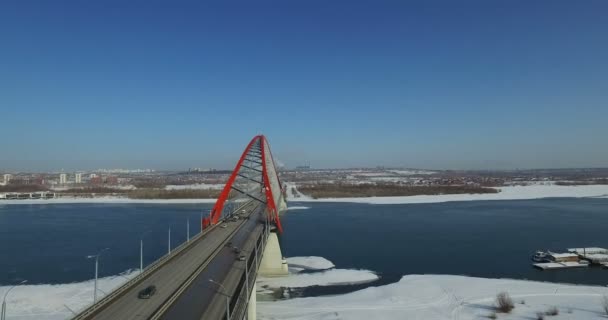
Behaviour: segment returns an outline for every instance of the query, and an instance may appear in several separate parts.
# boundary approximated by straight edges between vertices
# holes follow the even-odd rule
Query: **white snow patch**
[[[278,288],[302,288],[312,286],[320,286],[341,285],[365,283],[378,280],[380,278],[374,273],[367,270],[337,269],[331,269],[326,271],[309,273],[301,273],[291,274],[286,277],[258,277],[257,284],[263,287]]]
[[[289,267],[299,268],[309,270],[323,270],[333,268],[336,266],[332,262],[322,257],[312,256],[306,257],[293,257],[287,258],[287,260]]]
[[[301,193],[297,188],[296,184],[292,182],[284,182],[284,184],[286,188],[287,197],[287,201],[291,201],[306,200],[306,201],[313,200],[312,198],[308,196]],[[294,197],[294,190],[296,195]]]
[[[287,208],[288,212],[290,210],[303,210],[310,209],[310,207],[304,206],[292,206]]]
[[[88,280],[88,281],[76,283],[52,285],[48,284],[28,285],[22,285],[13,289],[7,297],[7,319],[24,320],[60,320],[72,318],[73,315],[69,309],[78,312],[89,306],[93,301],[93,294],[94,280]],[[121,275],[107,277],[98,279],[98,298],[102,298],[104,293],[109,293],[139,273],[139,271],[130,271]],[[1,286],[0,290],[1,297],[11,286]]]
[[[577,198],[589,197],[608,198],[608,185],[563,186],[555,185],[532,185],[528,186],[511,186],[496,188],[501,192],[490,194],[460,194],[438,195],[401,196],[391,197],[366,197],[344,198],[330,198],[314,199],[298,198],[297,200],[303,202],[346,202],[357,203],[380,204],[399,204],[422,203],[436,203],[454,201],[495,200],[521,200],[559,197],[568,198],[572,197]]]
[[[461,320],[486,319],[493,313],[496,294],[503,291],[508,293],[515,301],[515,309],[509,314],[498,314],[498,319],[536,319],[536,313],[546,311],[549,307],[556,306],[560,314],[549,318],[553,320],[568,319],[590,320],[603,317],[601,298],[608,293],[608,288],[602,287],[569,285],[515,280],[474,278],[462,276],[440,275],[409,275],[403,277],[399,282],[379,287],[371,287],[344,295],[301,298],[271,302],[257,300],[258,319],[308,319],[312,320],[343,319],[356,320],[379,319],[431,319],[442,320],[457,319]]]

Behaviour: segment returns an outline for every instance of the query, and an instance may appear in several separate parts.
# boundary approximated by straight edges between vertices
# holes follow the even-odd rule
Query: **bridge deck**
[[[223,269],[230,269],[235,260],[235,256],[233,252],[231,259],[227,259],[230,248],[224,247],[228,241],[238,241],[241,245],[256,225],[263,226],[258,221],[259,213],[263,207],[252,201],[246,213],[240,215],[251,219],[243,219],[224,223],[227,227],[216,226],[189,244],[186,248],[164,263],[142,280],[132,285],[117,297],[107,302],[97,310],[85,316],[76,317],[80,319],[113,320],[118,319],[145,319],[156,318],[167,309],[170,300],[175,298],[179,289],[187,283],[197,271],[201,269],[205,270],[204,274],[210,277],[216,276],[220,282]],[[148,299],[138,299],[138,293],[150,285],[155,285],[157,289],[156,293]],[[211,287],[212,283],[207,283],[206,287]],[[171,318],[166,319],[182,319],[181,317]],[[242,229],[244,225],[248,225],[246,229]],[[215,294],[217,290],[209,292]]]
[[[237,288],[245,271],[245,261],[240,261],[236,259],[239,255],[234,253],[231,248],[225,247],[215,257],[205,270],[200,273],[188,288],[168,309],[161,318],[168,320],[174,319],[187,320],[212,319],[223,319],[226,313],[226,295],[230,295],[231,311],[236,301]],[[249,259],[253,258],[254,246],[264,230],[263,221],[257,221],[253,217],[231,238],[232,245],[241,249],[241,253]],[[209,278],[222,284],[223,288],[210,282]],[[253,267],[250,262],[249,267]]]

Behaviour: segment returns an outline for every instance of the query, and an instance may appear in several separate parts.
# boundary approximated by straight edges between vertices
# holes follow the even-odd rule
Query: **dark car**
[[[138,297],[140,299],[148,299],[155,294],[156,290],[156,287],[153,285],[151,285],[147,287],[139,292]]]

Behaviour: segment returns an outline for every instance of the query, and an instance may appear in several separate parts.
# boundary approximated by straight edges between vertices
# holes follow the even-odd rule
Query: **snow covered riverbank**
[[[559,314],[549,318],[554,320],[565,319],[578,319],[583,320],[605,318],[602,307],[602,297],[608,294],[608,288],[602,287],[568,285],[516,280],[475,278],[462,276],[442,275],[406,275],[399,282],[379,287],[372,287],[342,295],[300,298],[278,301],[258,301],[258,319],[297,319],[322,320],[335,319],[356,320],[379,319],[387,320],[396,319],[431,319],[435,320],[450,319],[470,320],[468,319],[489,319],[494,312],[494,304],[497,293],[506,291],[516,304],[511,314],[497,314],[497,319],[536,319],[536,312],[544,312],[553,306],[558,309]]]
[[[379,204],[403,204],[426,203],[435,203],[455,201],[507,200],[523,200],[547,198],[578,198],[589,197],[608,198],[608,185],[561,186],[557,185],[530,185],[528,186],[510,186],[497,188],[500,192],[489,194],[457,194],[435,195],[402,196],[390,197],[366,197],[344,198],[328,198],[314,199],[305,196],[287,199],[294,202],[343,202],[356,203]]]

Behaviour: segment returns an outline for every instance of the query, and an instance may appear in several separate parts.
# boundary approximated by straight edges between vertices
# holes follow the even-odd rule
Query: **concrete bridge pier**
[[[247,311],[247,320],[256,320],[257,316],[256,317],[257,309],[256,305],[257,301],[257,297],[256,299],[257,291],[257,286],[254,281],[253,289],[252,287],[251,295],[249,299]]]
[[[287,261],[283,258],[278,238],[276,232],[270,232],[266,245],[261,263],[260,264],[259,274],[263,276],[288,276],[288,266]]]

